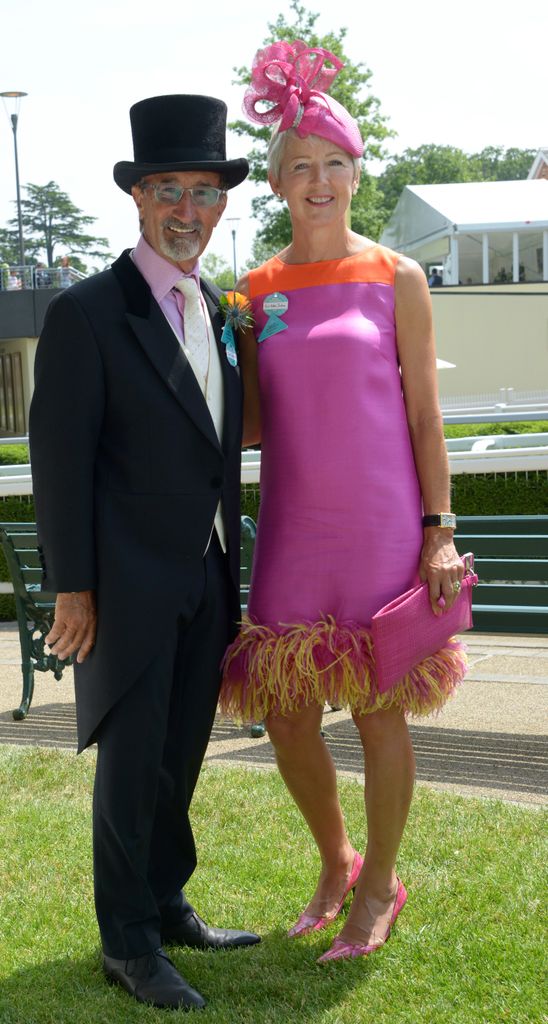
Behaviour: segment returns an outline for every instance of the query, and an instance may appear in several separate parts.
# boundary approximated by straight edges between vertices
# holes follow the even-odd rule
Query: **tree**
[[[213,253],[209,253],[200,259],[200,272],[208,279],[217,285],[220,289],[226,291],[234,288],[234,271],[227,261]]]
[[[455,147],[429,144],[415,149],[406,149],[403,154],[392,157],[378,180],[378,185],[383,197],[386,219],[390,217],[405,186],[409,185],[517,179],[526,177],[535,155],[535,151],[512,148],[505,151],[502,147],[487,147],[479,153],[470,155]]]
[[[63,249],[62,255],[70,257],[72,265],[87,270],[79,256],[94,257],[104,262],[111,258],[107,239],[86,234],[84,229],[93,224],[96,218],[83,214],[55,182],[51,181],[42,186],[30,183],[25,186],[26,196],[21,202],[24,246],[26,259],[42,258],[50,267],[60,260],[55,255],[57,249]],[[17,218],[13,218],[8,222],[15,230],[2,232],[8,245],[17,240]]]
[[[290,6],[294,14],[294,22],[290,25],[281,13],[273,24],[268,24],[269,34],[262,45],[268,45],[279,40],[291,41],[300,39],[312,47],[320,46],[336,54],[345,64],[332,86],[330,94],[347,108],[358,121],[369,157],[382,158],[382,141],[391,134],[380,111],[379,100],[370,92],[363,92],[368,87],[372,72],[362,63],[352,64],[342,47],[347,31],[343,28],[320,37],[314,29],[319,14],[308,11],[296,0],[292,0]],[[288,212],[273,195],[261,195],[252,200],[253,214],[261,225],[256,235],[253,250],[253,264],[287,245],[291,236],[291,226]],[[358,231],[376,236],[381,220],[382,199],[377,192],[375,179],[364,173],[352,210],[352,222]],[[267,127],[250,125],[247,121],[235,121],[228,126],[238,135],[250,137],[254,142],[248,157],[250,164],[250,180],[260,184],[267,182],[267,165],[266,152],[271,130]],[[237,83],[243,86],[250,82],[250,73],[247,67],[234,68],[237,75]]]
[[[510,148],[505,151],[503,147],[496,147],[490,146],[483,149],[480,153],[473,155],[470,159],[474,166],[474,173],[478,174],[478,178],[473,180],[515,180],[526,179],[536,154],[536,150],[523,150],[516,148]]]
[[[0,264],[7,264],[11,266],[15,266],[19,264],[20,258],[18,236],[18,232],[11,232],[4,228],[0,228]]]
[[[472,180],[469,158],[462,150],[451,146],[433,145],[423,145],[415,149],[407,149],[400,155],[394,156],[388,163],[384,171],[378,178],[378,186],[383,196],[386,219],[390,217],[406,185],[460,182]]]

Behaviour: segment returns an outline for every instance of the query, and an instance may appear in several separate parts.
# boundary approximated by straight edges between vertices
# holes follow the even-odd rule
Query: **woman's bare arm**
[[[398,264],[395,281],[397,342],[402,375],[403,390],[416,467],[422,495],[425,515],[450,511],[450,476],[441,413],[439,407],[435,347],[430,296],[423,270],[413,261],[402,256]],[[463,577],[462,564],[453,542],[453,532],[445,528],[426,527],[419,568],[421,580],[428,580],[433,611],[439,612],[438,599],[442,594],[446,607],[450,607],[456,596],[453,586],[454,581]]]

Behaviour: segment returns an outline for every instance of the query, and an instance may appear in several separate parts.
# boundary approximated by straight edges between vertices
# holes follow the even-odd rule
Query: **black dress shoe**
[[[173,1008],[183,1010],[202,1009],[207,1005],[202,996],[187,983],[161,948],[137,958],[122,960],[104,956],[103,964],[105,973],[109,981],[120,985],[139,1002],[149,1004],[161,1009]]]
[[[208,926],[193,909],[189,914],[176,924],[172,923],[162,928],[162,941],[167,945],[173,945],[184,946],[197,949],[228,949],[260,943],[260,937],[256,934],[250,932],[231,929],[223,929]]]

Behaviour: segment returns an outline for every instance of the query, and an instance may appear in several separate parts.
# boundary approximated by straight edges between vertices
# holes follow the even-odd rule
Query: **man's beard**
[[[171,227],[178,228],[184,227],[191,228],[195,231],[195,235],[191,237],[185,234],[177,235],[171,233],[167,236],[164,230],[160,236],[160,247],[164,256],[177,263],[185,262],[198,256],[200,251],[203,227],[200,221],[188,222],[183,225],[181,221],[174,218],[163,223],[163,229]]]

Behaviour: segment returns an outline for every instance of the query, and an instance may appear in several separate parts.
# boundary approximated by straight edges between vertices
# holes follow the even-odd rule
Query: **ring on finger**
[[[452,588],[453,592],[458,593],[460,592],[462,585],[460,581],[459,580],[455,580],[452,584]]]

